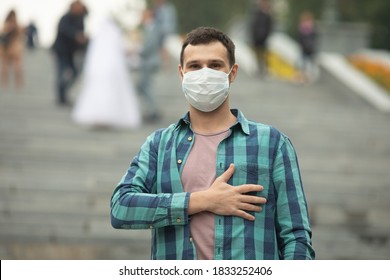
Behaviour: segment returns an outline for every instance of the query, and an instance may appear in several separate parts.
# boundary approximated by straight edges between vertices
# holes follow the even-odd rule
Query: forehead
[[[228,54],[227,50],[223,44],[218,41],[217,41],[206,44],[193,45],[189,44],[184,50],[183,55],[183,64],[185,64],[189,61],[202,61],[219,60],[224,60],[227,65],[229,61],[228,58]]]

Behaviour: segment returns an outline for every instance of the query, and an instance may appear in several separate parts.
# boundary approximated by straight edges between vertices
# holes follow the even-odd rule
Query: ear
[[[230,83],[233,83],[238,73],[238,64],[234,64],[230,73],[229,78]]]
[[[181,80],[183,80],[183,70],[181,64],[178,65],[178,69],[179,75]]]

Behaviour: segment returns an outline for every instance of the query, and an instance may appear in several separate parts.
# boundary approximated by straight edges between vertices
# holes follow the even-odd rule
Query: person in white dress
[[[94,127],[128,128],[133,129],[138,128],[141,124],[141,114],[135,88],[131,79],[127,63],[125,44],[122,31],[113,18],[107,18],[103,22],[95,37],[91,41],[88,46],[85,60],[83,78],[81,89],[75,104],[72,114],[74,121],[79,124]]]

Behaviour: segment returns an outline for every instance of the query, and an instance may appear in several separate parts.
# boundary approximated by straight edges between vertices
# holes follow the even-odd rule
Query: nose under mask
[[[204,112],[211,112],[221,106],[228,96],[230,87],[229,79],[229,75],[232,69],[227,73],[206,67],[199,70],[183,73],[182,89],[188,102],[195,108]]]

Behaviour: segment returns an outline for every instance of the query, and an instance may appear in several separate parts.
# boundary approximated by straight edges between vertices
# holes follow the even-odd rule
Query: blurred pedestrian
[[[256,0],[256,6],[252,13],[250,19],[249,28],[251,43],[256,56],[257,62],[258,62],[259,72],[262,77],[267,74],[267,41],[272,31],[273,25],[273,19],[271,13],[271,8],[270,4],[268,0]]]
[[[27,43],[27,48],[31,50],[36,48],[38,44],[38,30],[34,22],[32,21],[31,21],[26,28],[26,34],[27,38],[26,45]]]
[[[15,10],[10,10],[5,19],[3,27],[1,31],[0,57],[1,61],[1,85],[6,88],[9,84],[10,74],[13,70],[15,81],[16,88],[20,88],[24,85],[23,68],[24,36],[24,29],[18,24],[17,14]]]
[[[298,41],[301,51],[301,56],[300,63],[299,67],[301,71],[300,81],[305,83],[313,82],[317,78],[318,74],[318,70],[317,66],[315,62],[315,57],[317,50],[317,32],[314,17],[312,13],[308,11],[305,11],[301,13],[298,26]]]
[[[87,41],[88,43],[87,37],[84,31],[84,19],[87,14],[86,6],[80,1],[73,1],[71,4],[69,9],[65,15],[61,17],[58,26],[56,38],[52,48],[55,54],[57,66],[57,76],[56,85],[57,103],[60,105],[69,105],[68,97],[67,94],[70,87],[78,76],[78,70],[75,64],[74,57],[77,51],[86,47]]]
[[[164,68],[168,68],[170,60],[168,51],[165,45],[167,38],[171,35],[177,33],[177,12],[175,6],[168,0],[155,0],[155,10],[154,8],[155,15],[155,19],[160,31],[159,39],[160,49],[160,53],[162,61]]]
[[[142,22],[142,46],[140,52],[141,63],[139,69],[139,78],[137,86],[138,93],[144,98],[146,110],[145,121],[150,122],[156,122],[162,117],[158,106],[154,89],[154,78],[160,67],[161,63],[160,52],[159,54],[160,46],[159,27],[156,23],[153,11],[147,8],[143,13]]]
[[[94,127],[131,128],[136,128],[140,126],[141,122],[141,116],[135,88],[130,77],[130,72],[127,67],[126,58],[126,51],[123,32],[113,17],[109,17],[103,20],[97,33],[91,40],[87,48],[85,63],[83,69],[83,79],[80,93],[75,104],[73,112],[73,118],[77,123]]]

